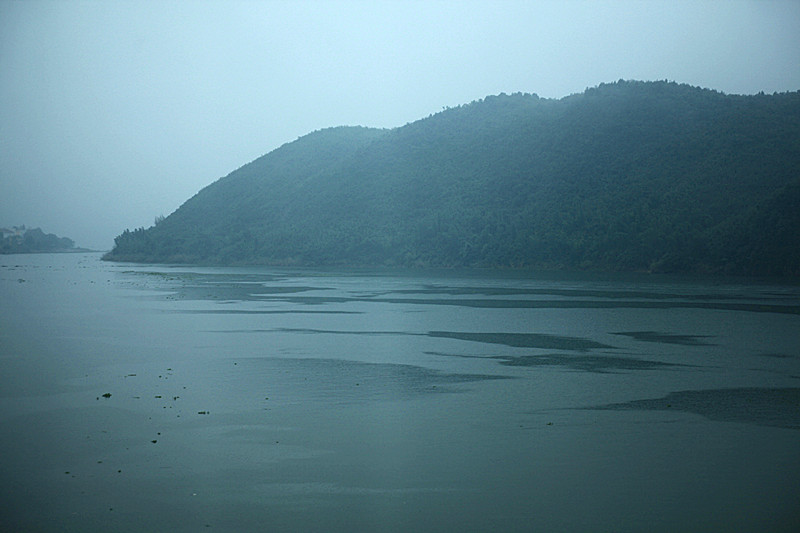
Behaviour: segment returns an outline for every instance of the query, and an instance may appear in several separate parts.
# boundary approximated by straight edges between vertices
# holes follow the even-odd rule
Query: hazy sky
[[[616,79],[667,79],[731,93],[800,91],[800,0],[782,1],[478,1],[261,1],[96,1],[0,1],[0,226],[24,224],[73,238],[81,246],[109,249],[123,229],[151,225],[156,215],[168,215],[200,189],[250,161],[313,130],[340,125],[397,127],[441,110],[493,94],[522,91],[556,99]]]

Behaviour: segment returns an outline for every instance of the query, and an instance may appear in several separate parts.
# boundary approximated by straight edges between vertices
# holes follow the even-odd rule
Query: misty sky
[[[79,246],[107,249],[124,229],[151,225],[156,215],[168,215],[200,189],[250,161],[313,130],[340,125],[396,127],[451,107],[497,93],[530,92],[555,99],[616,79],[669,80],[738,94],[800,90],[800,0],[778,1],[479,1],[325,2],[277,1],[93,2],[0,0],[0,226],[25,224],[74,239]]]

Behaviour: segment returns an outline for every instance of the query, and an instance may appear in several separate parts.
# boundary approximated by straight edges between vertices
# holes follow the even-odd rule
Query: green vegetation
[[[800,92],[740,97],[668,82],[619,82],[558,100],[542,99],[532,94],[494,95],[391,130],[343,127],[317,131],[281,147],[208,186],[155,226],[121,233],[106,260],[229,264],[454,266],[730,273],[728,274],[800,276]]]
[[[30,229],[26,229],[24,225],[19,227],[14,227],[10,229],[2,228],[2,241],[0,241],[0,253],[5,254],[73,251],[75,244],[73,240],[65,237],[59,237],[53,234],[45,234],[40,228]]]

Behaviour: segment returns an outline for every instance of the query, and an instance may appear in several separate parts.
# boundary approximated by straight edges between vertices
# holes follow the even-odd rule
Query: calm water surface
[[[444,271],[413,272],[151,266],[102,263],[98,254],[0,255],[0,531],[428,531],[800,531],[800,286],[767,282],[644,276],[595,276]]]

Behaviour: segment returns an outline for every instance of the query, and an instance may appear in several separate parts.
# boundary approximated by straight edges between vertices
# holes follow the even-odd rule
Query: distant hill
[[[75,244],[73,240],[65,237],[59,237],[54,234],[46,234],[39,228],[30,229],[23,226],[15,226],[11,228],[0,228],[2,235],[2,239],[0,242],[0,253],[4,254],[19,253],[33,253],[50,252],[75,251]]]
[[[522,94],[491,96],[388,131],[345,126],[317,131],[281,147],[208,186],[156,225],[122,233],[104,259],[121,261],[232,264],[450,266],[729,273],[751,275],[800,275],[800,92],[741,97],[669,82],[620,81],[557,100]]]

